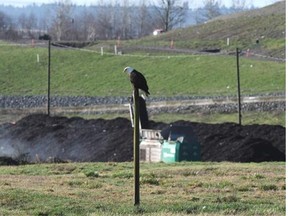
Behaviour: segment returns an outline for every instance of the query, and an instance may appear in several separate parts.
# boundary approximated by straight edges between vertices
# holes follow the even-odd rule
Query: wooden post
[[[40,57],[39,54],[36,55],[37,59],[37,63],[41,62],[40,61]]]
[[[116,56],[118,52],[117,49],[117,45],[114,45],[114,53]]]
[[[173,49],[174,47],[174,41],[172,39],[170,43],[170,48]]]
[[[242,116],[241,111],[241,98],[240,83],[240,76],[239,61],[239,54],[240,52],[238,48],[236,48],[236,53],[237,69],[237,80],[238,86],[237,84],[238,88],[238,111],[239,125],[241,125],[242,124],[241,120]]]
[[[140,205],[140,158],[139,153],[140,143],[139,120],[139,91],[138,89],[134,87],[133,97],[134,105],[134,193],[134,206],[136,206]]]

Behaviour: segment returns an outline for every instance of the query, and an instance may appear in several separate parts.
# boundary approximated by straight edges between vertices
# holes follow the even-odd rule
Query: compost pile
[[[65,162],[69,161],[78,162],[103,162],[110,161],[121,162],[133,160],[133,131],[130,121],[124,118],[118,118],[109,120],[99,119],[86,120],[82,118],[75,117],[71,118],[61,117],[52,117],[42,114],[34,114],[25,117],[13,124],[7,123],[0,125],[0,164],[14,164],[44,162]],[[198,123],[187,121],[179,121],[168,124],[150,121],[149,128],[163,130],[169,128],[171,124],[177,126],[191,126],[191,133],[196,136],[201,146],[201,161],[208,161],[258,162],[267,161],[285,161],[285,128],[281,126],[263,125],[254,125],[240,126],[234,123],[212,124]]]

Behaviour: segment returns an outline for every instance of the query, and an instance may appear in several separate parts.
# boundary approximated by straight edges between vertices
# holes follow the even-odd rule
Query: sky
[[[154,5],[160,0],[146,0],[148,1],[142,0],[69,0],[71,3],[79,5],[85,5],[87,6],[92,5],[96,5],[100,2],[118,2],[120,3],[124,1],[129,2],[129,4],[139,4],[139,2],[141,2],[150,3]],[[24,6],[33,4],[33,3],[41,5],[43,3],[50,3],[63,2],[66,0],[7,0],[0,0],[0,5]],[[245,4],[249,7],[252,5],[256,7],[263,7],[274,3],[281,0],[241,0],[247,3]],[[202,4],[203,0],[180,0],[178,0],[183,2],[188,1],[190,8],[193,4],[193,6],[198,7],[202,6]],[[231,6],[232,2],[232,0],[218,0],[221,4],[227,6],[227,7]]]

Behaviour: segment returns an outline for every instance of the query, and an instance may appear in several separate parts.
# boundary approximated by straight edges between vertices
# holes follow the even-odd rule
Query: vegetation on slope
[[[117,44],[117,40],[98,44],[89,48],[97,52],[85,52],[79,49],[75,50],[60,48],[52,48],[51,77],[52,94],[63,95],[78,95],[109,96],[130,95],[131,88],[128,80],[122,72],[123,68],[129,65],[141,71],[146,77],[153,96],[196,95],[235,95],[237,86],[236,73],[236,60],[234,56],[188,55],[172,55],[164,51],[154,56],[148,53],[139,52],[132,55],[106,55],[108,50],[107,45]],[[252,52],[270,56],[284,58],[285,44],[285,2],[280,2],[264,8],[232,15],[220,17],[203,24],[169,32],[156,37],[148,37],[138,40],[120,42],[120,50],[134,45],[169,47],[172,39],[176,48],[194,49],[199,50],[213,48],[219,48],[234,52],[236,47],[244,50],[248,49]],[[28,46],[10,46],[2,43],[0,53],[1,60],[0,73],[0,95],[29,95],[46,94],[47,86],[47,64],[48,52],[45,46],[32,48]],[[266,61],[259,61],[251,58],[241,58],[240,62],[241,82],[241,89],[244,94],[252,94],[272,92],[283,92],[285,88],[285,63]],[[100,46],[104,48],[104,55],[100,56]],[[230,37],[230,45],[228,48],[226,39]],[[39,62],[35,61],[39,55]],[[260,43],[255,43],[258,38]]]
[[[187,55],[165,56],[150,56],[140,55],[136,56],[122,55],[111,55],[105,54],[102,56],[96,52],[89,52],[78,49],[76,50],[53,47],[51,53],[51,90],[52,95],[75,95],[98,96],[123,96],[131,94],[131,86],[126,74],[122,73],[125,66],[131,66],[139,70],[146,76],[151,92],[151,96],[204,95],[237,95],[236,56]],[[47,47],[11,46],[1,45],[0,56],[2,62],[0,66],[0,89],[1,95],[45,95],[47,91],[47,61],[48,55]],[[242,57],[240,61],[241,81],[242,94],[254,94],[272,92],[283,92],[285,89],[285,63],[262,61]],[[39,63],[37,60],[39,55]]]
[[[126,46],[132,46],[136,45],[145,46],[161,46],[170,47],[172,40],[175,48],[181,48],[199,50],[218,48],[222,50],[231,51],[235,51],[236,46],[244,50],[249,49],[259,54],[276,57],[284,59],[285,57],[285,5],[285,0],[266,7],[231,15],[221,16],[206,23],[199,25],[181,29],[177,29],[160,35],[156,37],[154,36],[147,37],[139,40],[134,40],[123,44]],[[227,46],[227,38],[229,38],[229,46]],[[258,39],[259,43],[255,43]]]
[[[200,50],[212,48],[220,48],[222,53],[226,54],[232,52],[238,47],[243,50],[250,49],[250,52],[285,59],[285,2],[279,2],[269,7],[218,18],[201,25],[173,31],[155,37],[153,36],[131,41],[98,41],[96,45],[85,48],[90,50],[80,49],[68,49],[56,47],[52,47],[51,77],[51,95],[116,96],[131,96],[131,86],[127,77],[122,72],[124,67],[131,66],[142,72],[147,78],[152,97],[180,96],[237,95],[236,64],[235,55],[185,55],[173,52],[177,49],[194,50]],[[0,95],[47,95],[47,63],[48,55],[47,44],[33,47],[29,46],[12,46],[5,42],[1,42],[0,55],[1,59],[0,72]],[[240,56],[241,94],[251,94],[285,92],[285,63],[268,61],[251,57]],[[118,51],[124,51],[124,55],[114,55],[114,45],[119,43]],[[281,124],[285,124],[284,113],[280,113]],[[147,49],[135,49],[135,47],[152,47],[147,54]],[[100,47],[104,47],[104,55],[100,56]],[[173,39],[174,49],[169,48]],[[231,44],[227,46],[228,36]],[[255,44],[258,38],[260,43]],[[275,118],[279,118],[278,113]]]

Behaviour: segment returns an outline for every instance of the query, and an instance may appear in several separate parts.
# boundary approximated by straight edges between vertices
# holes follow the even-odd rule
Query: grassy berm
[[[121,41],[117,51],[123,51],[123,55],[114,55],[114,47],[117,41],[95,41],[96,45],[88,46],[83,49],[60,48],[54,45],[51,50],[51,95],[96,96],[131,96],[131,87],[128,79],[122,72],[126,66],[131,66],[143,73],[147,79],[152,97],[183,96],[231,95],[237,96],[237,73],[235,53],[237,47],[243,51],[251,50],[248,57],[243,52],[240,59],[241,94],[249,95],[285,92],[285,2],[280,2],[271,6],[231,16],[221,17],[208,23],[175,30],[162,34],[157,37],[150,36],[135,40]],[[1,60],[0,71],[0,95],[47,95],[47,67],[48,54],[47,43],[43,45],[44,41],[35,41],[35,46],[31,46],[31,42],[29,39],[28,44],[19,46],[5,42],[1,42],[0,56]],[[221,50],[220,54],[213,55],[198,51],[217,48]],[[174,43],[174,49],[169,48],[172,39]],[[101,46],[104,50],[104,55],[99,54]],[[182,48],[191,53],[181,52]],[[228,47],[227,38],[231,39]],[[273,61],[279,57],[281,61]],[[192,53],[197,50],[197,55]],[[260,41],[257,45],[256,39]]]

